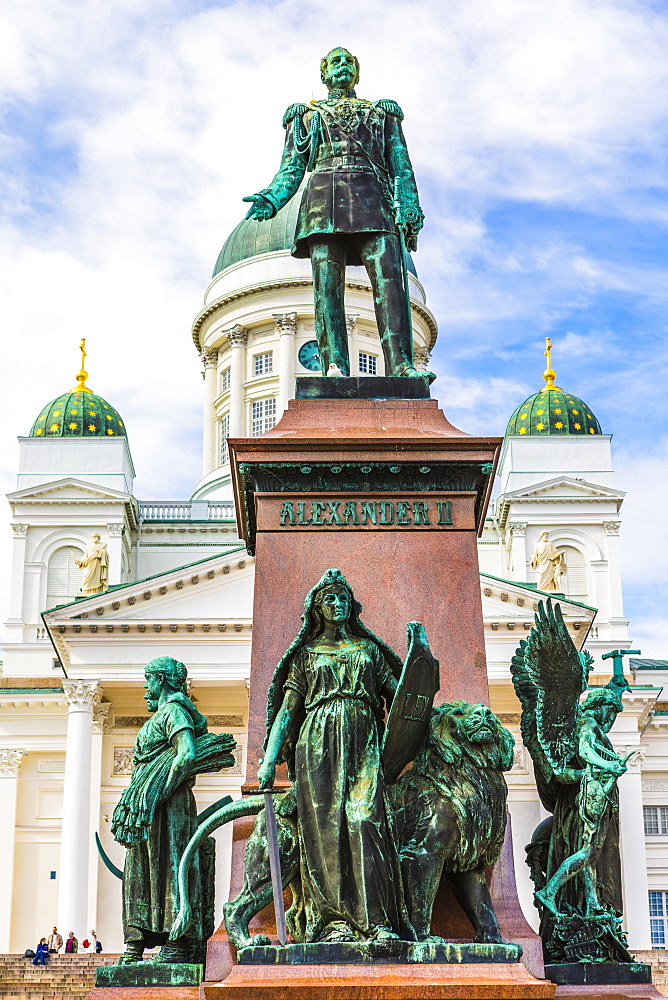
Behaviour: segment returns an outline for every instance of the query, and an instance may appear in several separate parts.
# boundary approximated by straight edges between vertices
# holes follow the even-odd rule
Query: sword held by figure
[[[285,946],[287,942],[286,920],[282,882],[282,875],[275,810],[272,796],[281,792],[283,790],[263,789],[265,805],[265,822],[275,914],[277,934],[280,945]]]

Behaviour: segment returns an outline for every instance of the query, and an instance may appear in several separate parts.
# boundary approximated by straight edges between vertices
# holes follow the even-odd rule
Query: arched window
[[[584,557],[579,550],[571,546],[557,546],[563,553],[566,565],[566,574],[560,581],[563,592],[569,597],[580,602],[587,603],[588,596],[587,587],[587,571]]]
[[[55,550],[49,560],[47,575],[47,592],[46,605],[47,609],[73,600],[79,594],[85,571],[78,569],[74,560],[83,558],[83,550],[70,546],[64,546]]]

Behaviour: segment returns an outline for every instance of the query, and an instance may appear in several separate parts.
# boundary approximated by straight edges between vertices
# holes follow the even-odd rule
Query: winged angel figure
[[[539,602],[533,627],[510,661],[515,690],[522,704],[521,734],[533,760],[538,791],[543,806],[553,815],[539,825],[526,852],[535,888],[535,903],[541,914],[540,930],[547,962],[631,961],[621,930],[622,911],[617,779],[626,771],[626,759],[617,755],[607,735],[620,711],[626,682],[613,678],[606,687],[595,689],[580,703],[594,659],[585,651],[579,652],[571,639],[558,604]]]

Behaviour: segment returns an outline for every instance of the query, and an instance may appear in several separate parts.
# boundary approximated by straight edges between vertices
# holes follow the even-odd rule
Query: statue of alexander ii
[[[312,173],[302,196],[292,253],[295,257],[312,259],[316,331],[323,374],[334,364],[344,376],[350,373],[344,294],[346,265],[364,265],[371,281],[376,318],[388,376],[435,377],[414,367],[406,267],[408,250],[414,250],[423,221],[415,179],[402,130],[403,111],[393,100],[368,101],[358,98],[354,88],[359,79],[359,61],[345,49],[336,47],[321,60],[321,78],[329,91],[326,99],[291,105],[284,115],[285,145],[280,168],[268,187],[243,200],[253,202],[247,217],[262,220],[270,219],[296,194],[307,170]]]

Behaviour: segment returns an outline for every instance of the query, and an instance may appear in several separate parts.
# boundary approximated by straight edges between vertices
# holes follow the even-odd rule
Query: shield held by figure
[[[431,655],[423,625],[419,622],[412,622],[407,624],[408,650],[403,669],[388,717],[382,747],[382,754],[385,782],[389,784],[396,780],[403,770],[416,756],[422,744],[427,731],[434,698],[439,688],[439,662]]]

